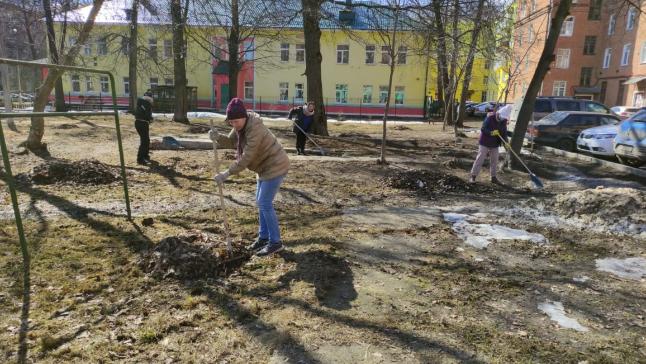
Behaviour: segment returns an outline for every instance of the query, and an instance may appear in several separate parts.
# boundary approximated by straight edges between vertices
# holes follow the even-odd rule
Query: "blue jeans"
[[[256,202],[259,212],[259,238],[264,239],[268,239],[270,244],[275,244],[280,242],[280,231],[277,216],[273,205],[273,201],[285,176],[284,175],[267,180],[258,180],[257,183]]]

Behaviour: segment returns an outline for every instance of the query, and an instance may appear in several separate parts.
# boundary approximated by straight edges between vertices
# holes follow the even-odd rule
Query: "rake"
[[[230,231],[226,212],[225,207],[223,192],[223,187],[221,182],[218,182],[219,195],[222,213],[227,247],[228,252],[232,254],[232,243],[230,235]],[[214,173],[217,175],[220,169],[220,160],[218,156],[217,145],[214,141],[213,145],[214,157]],[[212,120],[210,120],[211,131],[214,133],[216,132]]]
[[[309,139],[319,150],[322,156],[324,156],[326,155],[326,151],[310,137],[308,133],[303,130],[296,122],[292,120],[292,123]]]
[[[501,137],[503,136],[498,135],[498,137],[502,142],[506,149],[512,153],[523,166],[527,171],[533,184],[534,184],[536,188],[540,189],[544,188],[544,186],[542,182],[527,166],[522,160],[513,150],[509,144]]]

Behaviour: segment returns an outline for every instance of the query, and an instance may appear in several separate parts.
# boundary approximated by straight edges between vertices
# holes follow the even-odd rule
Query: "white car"
[[[577,149],[578,151],[590,153],[595,155],[608,156],[613,156],[615,155],[613,143],[615,137],[618,133],[618,125],[602,125],[602,126],[586,129],[580,133],[577,139]]]
[[[615,106],[610,109],[623,120],[627,119],[636,113],[641,110],[641,107],[623,106]]]

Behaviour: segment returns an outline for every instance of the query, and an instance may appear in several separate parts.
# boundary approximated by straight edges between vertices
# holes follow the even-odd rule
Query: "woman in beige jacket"
[[[259,230],[257,239],[249,246],[250,250],[257,251],[257,255],[262,256],[269,255],[283,250],[277,216],[273,205],[273,201],[289,168],[289,158],[276,138],[263,123],[258,114],[251,112],[247,112],[242,101],[238,98],[233,98],[227,106],[227,121],[233,128],[228,135],[210,132],[209,135],[215,144],[227,147],[235,146],[236,152],[236,161],[224,172],[218,174],[215,178],[216,182],[222,183],[231,175],[236,174],[248,169],[257,173],[257,181],[256,202],[259,213]]]

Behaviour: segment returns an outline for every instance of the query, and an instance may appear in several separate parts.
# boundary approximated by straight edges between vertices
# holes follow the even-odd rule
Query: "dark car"
[[[551,96],[547,97],[537,97],[535,101],[533,114],[529,121],[537,121],[556,111],[576,111],[602,113],[616,115],[610,108],[598,102],[584,99],[577,99],[569,97],[558,97]],[[520,99],[514,104],[508,125],[508,130],[513,133],[523,99]]]
[[[525,137],[531,142],[552,146],[569,151],[575,151],[577,138],[580,132],[586,129],[603,125],[611,125],[616,124],[620,121],[618,117],[612,114],[591,112],[569,111],[557,111],[535,122],[529,127]]]

